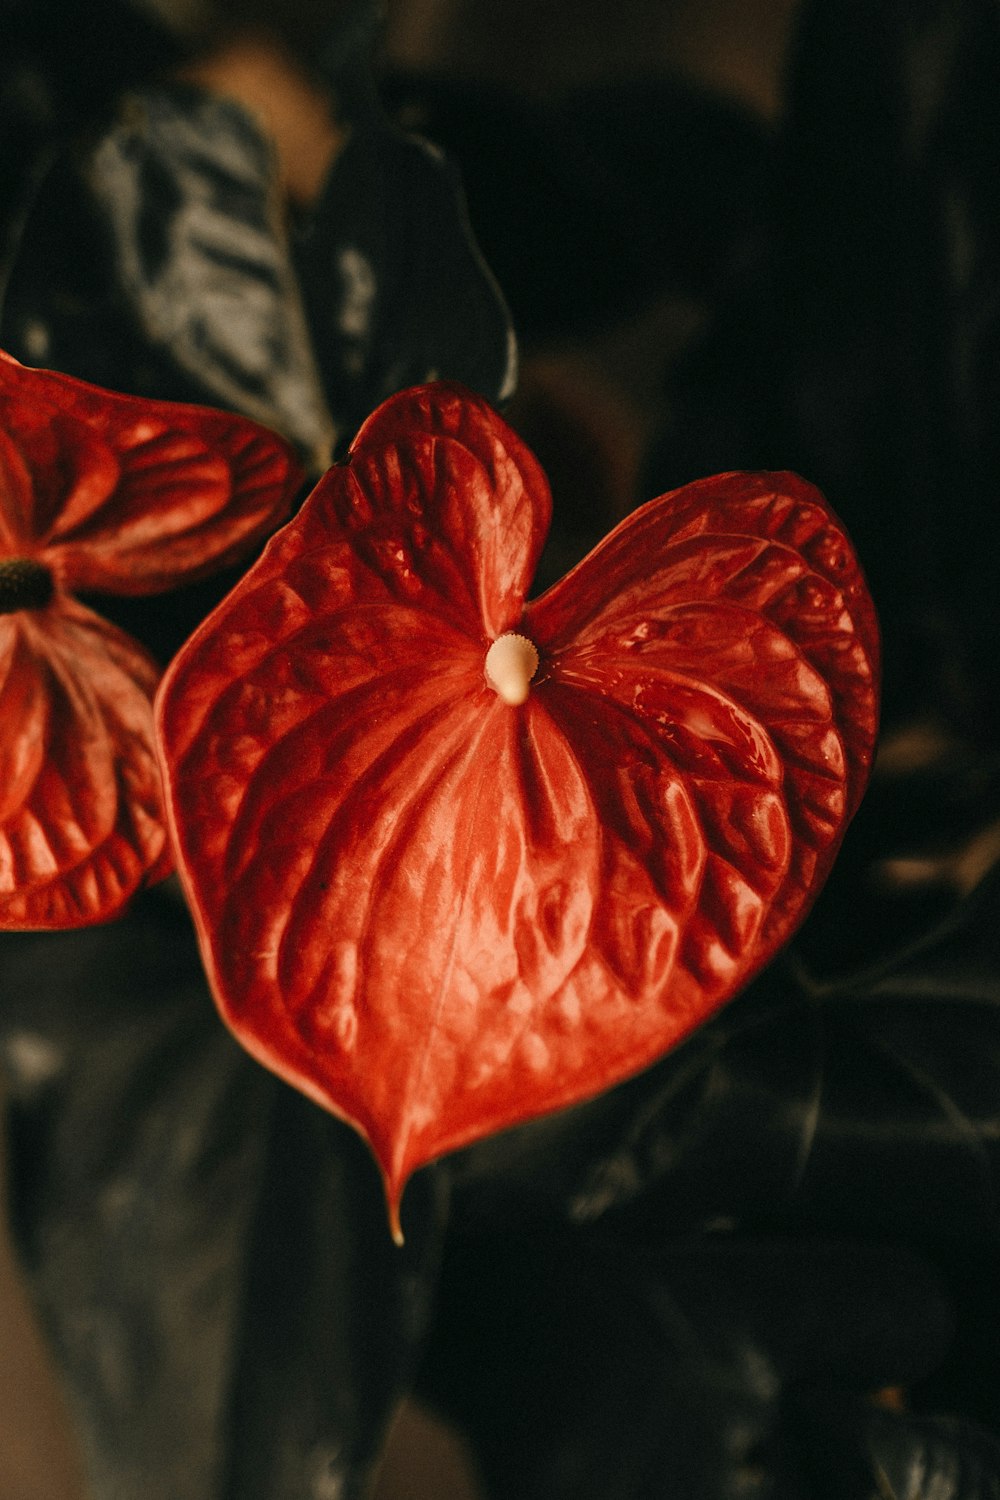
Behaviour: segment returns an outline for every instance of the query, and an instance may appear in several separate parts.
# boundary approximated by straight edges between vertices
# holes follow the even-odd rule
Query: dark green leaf
[[[334,166],[318,204],[296,240],[295,253],[307,315],[330,404],[340,431],[350,436],[368,413],[394,391],[435,379],[455,380],[497,404],[511,396],[516,378],[516,348],[504,302],[471,234],[458,174],[434,145],[400,131],[375,109],[357,123]]]
[[[2,1056],[10,1096],[11,1187],[15,1225],[42,1318],[68,1387],[96,1494],[211,1500],[299,1500],[305,1492],[360,1496],[395,1404],[409,1376],[435,1275],[438,1211],[428,1180],[408,1201],[406,1250],[398,1252],[387,1235],[381,1183],[362,1146],[349,1132],[250,1062],[217,1020],[202,977],[193,934],[180,904],[158,890],[115,925],[56,935],[6,936],[3,952]]]
[[[314,472],[326,467],[335,437],[306,330],[274,182],[272,153],[250,117],[235,103],[180,86],[148,89],[126,97],[117,121],[88,154],[58,161],[43,185],[22,236],[5,303],[0,335],[5,348],[28,363],[44,364],[128,393],[202,402],[250,415],[294,441]]]

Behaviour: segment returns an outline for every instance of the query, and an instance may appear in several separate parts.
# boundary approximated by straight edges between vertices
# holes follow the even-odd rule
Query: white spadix
[[[507,633],[496,639],[490,647],[485,659],[485,673],[487,681],[505,703],[516,706],[524,703],[528,696],[530,684],[538,668],[539,660],[537,649],[529,639],[516,633]]]

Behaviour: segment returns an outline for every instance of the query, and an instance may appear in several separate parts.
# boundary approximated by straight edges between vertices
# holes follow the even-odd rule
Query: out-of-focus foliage
[[[273,1493],[300,1496],[315,1458],[341,1443],[343,1494],[358,1493],[390,1406],[423,1348],[421,1386],[473,1433],[491,1495],[606,1500],[872,1500],[993,1500],[1000,1490],[997,1234],[998,954],[995,854],[998,821],[995,490],[1000,476],[1000,221],[995,212],[1000,16],[989,0],[806,0],[790,71],[789,110],[777,138],[713,99],[665,80],[554,100],[550,108],[408,78],[395,89],[400,116],[450,147],[465,172],[473,223],[532,348],[582,339],[669,303],[687,330],[664,354],[659,434],[648,455],[641,496],[732,466],[795,467],[820,486],[854,533],[885,623],[887,734],[883,762],[826,893],[793,952],[668,1061],[602,1099],[468,1152],[413,1185],[412,1262],[368,1238],[378,1185],[349,1136],[262,1078],[216,1029],[183,920],[149,898],[123,928],[53,940],[11,938],[3,963],[6,1065],[14,1080],[18,1225],[44,1313],[83,1411],[94,1468],[112,1486],[162,1461],[176,1478],[182,1444],[163,1457],[166,1410],[213,1494]],[[335,405],[328,350],[353,351],[342,331],[312,350],[334,426],[386,376],[381,334],[359,352],[363,382]],[[302,241],[304,321],[329,319],[324,255]],[[405,259],[389,269],[370,329],[391,327],[409,301]],[[557,492],[555,517],[567,550],[605,527]],[[19,171],[3,223],[17,226],[39,176]],[[142,1370],[141,1413],[114,1397],[121,1369]],[[440,1278],[434,1249],[447,1179],[453,1184]],[[368,207],[358,231],[402,254]],[[69,295],[51,332],[71,330],[81,304]],[[404,324],[426,366],[426,322]],[[185,1354],[197,1354],[212,1389],[193,1383]],[[193,1310],[177,1342],[176,1306]]]

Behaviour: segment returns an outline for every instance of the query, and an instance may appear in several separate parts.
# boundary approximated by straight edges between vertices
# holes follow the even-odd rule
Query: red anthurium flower
[[[395,395],[364,424],[346,466],[335,468],[172,665],[158,699],[159,728],[180,865],[216,995],[229,1025],[260,1060],[364,1132],[381,1164],[393,1216],[408,1173],[440,1152],[598,1092],[649,1064],[729,998],[786,940],[817,892],[866,781],[876,726],[877,623],[850,546],[818,492],[792,474],[731,474],[690,485],[635,512],[559,584],[531,604],[524,601],[550,515],[549,491],[536,460],[482,400],[445,384]]]
[[[153,736],[151,699],[160,671],[137,643],[72,597],[78,589],[142,596],[193,580],[232,560],[285,516],[302,476],[285,442],[256,424],[217,411],[115,395],[54,372],[29,369],[0,353],[0,927],[7,929],[74,927],[111,918],[140,885],[168,873],[171,864]]]

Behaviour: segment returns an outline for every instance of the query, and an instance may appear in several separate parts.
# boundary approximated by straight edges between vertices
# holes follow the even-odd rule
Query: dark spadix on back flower
[[[819,493],[793,474],[729,474],[690,485],[638,509],[563,580],[534,602],[524,602],[551,514],[548,487],[536,460],[483,400],[443,383],[394,395],[362,427],[345,466],[334,468],[171,666],[158,698],[158,727],[178,856],[214,990],[226,1020],[255,1057],[365,1134],[384,1174],[394,1228],[407,1175],[442,1152],[594,1094],[650,1064],[729,998],[790,937],[824,880],[868,776],[877,719],[877,622],[850,545]]]
[[[0,929],[67,928],[102,921],[116,914],[138,887],[169,872],[171,863],[153,735],[152,696],[160,671],[138,643],[73,597],[78,590],[145,596],[196,579],[234,559],[285,517],[302,475],[285,442],[252,422],[217,411],[116,395],[54,372],[28,369],[0,352]]]

